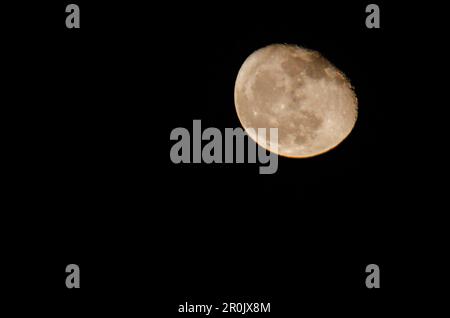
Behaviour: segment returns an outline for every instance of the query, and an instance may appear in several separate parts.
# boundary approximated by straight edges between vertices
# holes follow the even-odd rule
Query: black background
[[[15,288],[11,295],[30,298],[31,304],[18,309],[43,308],[59,314],[118,312],[131,315],[142,313],[171,316],[183,302],[204,303],[241,300],[272,302],[272,317],[311,311],[321,314],[340,313],[375,316],[395,304],[399,313],[403,304],[398,295],[407,295],[429,279],[419,273],[424,267],[421,240],[414,225],[422,220],[413,211],[422,207],[416,202],[414,180],[422,175],[417,170],[411,175],[410,152],[398,114],[408,121],[406,109],[421,99],[414,94],[416,55],[406,54],[420,35],[420,26],[407,24],[411,16],[406,7],[381,2],[381,29],[365,28],[365,2],[307,4],[302,1],[267,3],[237,2],[145,4],[141,3],[76,1],[81,10],[81,30],[65,29],[65,1],[51,3],[27,5],[3,11],[15,17],[6,23],[6,48],[8,113],[5,119],[11,178],[5,193],[11,200],[8,228],[15,230],[7,235],[10,271]],[[276,175],[259,175],[256,164],[215,165],[197,164],[174,165],[169,158],[171,130],[177,127],[192,129],[192,120],[201,118],[203,127],[240,127],[233,103],[234,80],[245,58],[255,50],[271,43],[291,43],[319,51],[349,77],[359,101],[359,119],[350,136],[337,148],[318,157],[301,160],[280,158]],[[81,267],[81,290],[65,289],[65,265],[74,263]],[[365,267],[373,262],[381,268],[381,290],[368,290],[365,286]],[[433,260],[429,249],[426,260]]]

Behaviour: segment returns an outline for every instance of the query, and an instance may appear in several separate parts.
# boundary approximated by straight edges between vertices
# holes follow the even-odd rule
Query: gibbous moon
[[[357,99],[350,83],[343,73],[317,52],[293,45],[274,44],[260,49],[251,54],[245,61],[240,69],[236,80],[234,93],[235,105],[240,122],[250,137],[256,141],[262,147],[283,156],[299,158],[312,157],[323,153],[335,147],[347,137],[355,125],[357,114]],[[268,142],[259,142],[252,130],[247,128],[267,128],[278,128],[278,143],[276,148]]]

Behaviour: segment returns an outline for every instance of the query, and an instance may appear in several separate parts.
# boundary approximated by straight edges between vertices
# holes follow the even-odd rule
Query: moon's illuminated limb
[[[351,85],[345,76],[335,67],[317,52],[291,45],[274,44],[255,51],[245,61],[240,69],[236,80],[234,94],[236,110],[240,121],[244,129],[251,128],[278,128],[278,151],[268,146],[267,149],[283,156],[301,158],[315,156],[334,148],[348,136],[355,124],[357,116],[357,100]],[[256,141],[256,136],[249,135]]]

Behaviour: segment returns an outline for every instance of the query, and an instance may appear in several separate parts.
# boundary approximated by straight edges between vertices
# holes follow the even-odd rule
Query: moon
[[[357,99],[349,80],[334,66],[318,52],[293,45],[279,44],[272,44],[254,52],[243,63],[238,73],[235,84],[234,97],[235,105],[238,117],[243,127],[249,136],[262,147],[281,156],[296,158],[305,158],[322,154],[334,148],[348,136],[354,127],[357,117]],[[258,139],[253,129],[259,128],[278,128],[278,142],[275,144]]]

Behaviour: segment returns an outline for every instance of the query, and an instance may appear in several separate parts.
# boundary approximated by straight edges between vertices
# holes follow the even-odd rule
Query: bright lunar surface
[[[351,85],[345,76],[327,60],[317,52],[292,45],[275,44],[257,50],[248,57],[240,68],[236,81],[234,95],[236,109],[240,122],[251,138],[264,148],[283,156],[301,158],[315,156],[332,149],[348,136],[355,124],[357,116],[357,100]],[[258,141],[254,133],[248,128],[262,128],[278,128],[278,149],[268,141]]]

